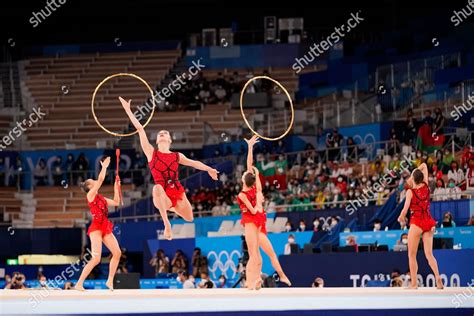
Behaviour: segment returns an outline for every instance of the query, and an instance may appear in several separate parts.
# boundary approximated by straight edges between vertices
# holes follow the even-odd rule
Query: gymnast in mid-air
[[[147,158],[149,167],[151,171],[155,184],[153,188],[153,201],[154,205],[159,211],[165,225],[164,237],[171,241],[172,237],[171,225],[167,215],[168,210],[174,212],[187,221],[193,221],[193,212],[192,207],[178,178],[178,170],[179,164],[195,168],[199,170],[206,171],[213,180],[218,180],[218,170],[208,166],[201,162],[189,159],[181,153],[169,151],[172,141],[169,131],[163,130],[158,132],[156,141],[158,149],[151,145],[148,139],[144,128],[132,112],[130,106],[131,100],[127,101],[121,97],[118,97],[121,103],[132,123],[138,132],[142,149]]]

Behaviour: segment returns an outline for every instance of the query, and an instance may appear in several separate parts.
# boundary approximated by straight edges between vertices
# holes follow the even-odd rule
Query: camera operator
[[[25,284],[26,279],[24,275],[25,274],[23,274],[19,272],[14,272],[10,283],[4,288],[7,289],[13,289],[11,290],[25,289],[27,288]]]

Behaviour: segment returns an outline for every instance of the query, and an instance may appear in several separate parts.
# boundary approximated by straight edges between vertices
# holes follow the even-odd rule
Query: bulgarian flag
[[[445,140],[445,135],[438,135],[432,132],[431,127],[427,124],[423,124],[419,129],[417,137],[417,146],[420,150],[425,151],[430,153],[436,150],[440,150],[444,144]]]

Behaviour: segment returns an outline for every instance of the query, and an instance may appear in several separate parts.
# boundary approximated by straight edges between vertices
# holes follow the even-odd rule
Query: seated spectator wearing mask
[[[461,195],[461,190],[456,184],[454,179],[449,179],[449,182],[447,187],[445,191],[446,193],[447,200],[455,200],[460,199]]]
[[[178,281],[182,283],[183,287],[183,289],[193,289],[195,288],[195,284],[194,283],[190,278],[190,276],[188,272],[184,270],[180,270],[179,272],[178,270]]]
[[[438,179],[436,182],[436,188],[434,189],[433,196],[433,201],[443,201],[447,200],[447,192],[443,179]]]
[[[445,212],[443,218],[441,225],[441,229],[442,228],[456,227],[456,223],[454,221],[451,213],[449,212]]]
[[[292,225],[290,221],[287,221],[285,225],[285,227],[284,232],[288,232],[293,231]]]
[[[408,234],[406,233],[402,233],[404,234],[401,234],[400,238],[397,242],[397,245],[402,245],[407,246],[408,244]],[[404,249],[398,249],[401,250],[406,250]]]
[[[299,226],[300,227],[296,230],[299,232],[305,232],[306,230],[306,225],[305,220],[301,220]]]
[[[448,172],[448,178],[449,180],[453,179],[455,182],[455,183],[457,186],[461,184],[464,180],[465,179],[463,171],[459,168],[459,165],[457,161],[453,161],[451,164],[451,168]]]
[[[296,244],[295,237],[293,234],[290,234],[288,237],[288,241],[285,245],[284,250],[284,255],[290,255],[291,253],[291,245],[292,245]]]
[[[225,288],[229,287],[227,285],[227,280],[225,276],[223,275],[221,275],[218,280],[217,288]]]
[[[330,230],[334,229],[338,224],[339,223],[339,219],[337,217],[333,216],[331,218],[329,229]]]

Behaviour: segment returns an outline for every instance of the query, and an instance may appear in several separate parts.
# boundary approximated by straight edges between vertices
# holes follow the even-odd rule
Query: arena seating
[[[38,123],[37,127],[28,133],[28,139],[32,147],[36,149],[49,149],[64,148],[67,143],[72,143],[78,148],[95,147],[99,132],[102,139],[110,142],[114,140],[99,128],[91,115],[91,96],[94,89],[100,81],[111,74],[120,72],[135,73],[151,84],[162,80],[181,55],[179,50],[165,51],[96,54],[90,55],[65,56],[50,58],[39,58],[28,60],[23,63],[24,81],[22,85],[31,97],[33,106],[42,106],[47,112],[46,118]],[[149,92],[144,88],[137,91],[137,82],[125,77],[117,77],[108,82],[97,96],[96,103],[96,111],[100,112],[100,122],[112,131],[121,132],[127,128],[128,122],[121,111],[109,111],[118,107],[117,97],[121,94],[127,93],[127,97],[135,100],[134,105],[143,104],[149,96]],[[112,88],[117,88],[115,92]]]

